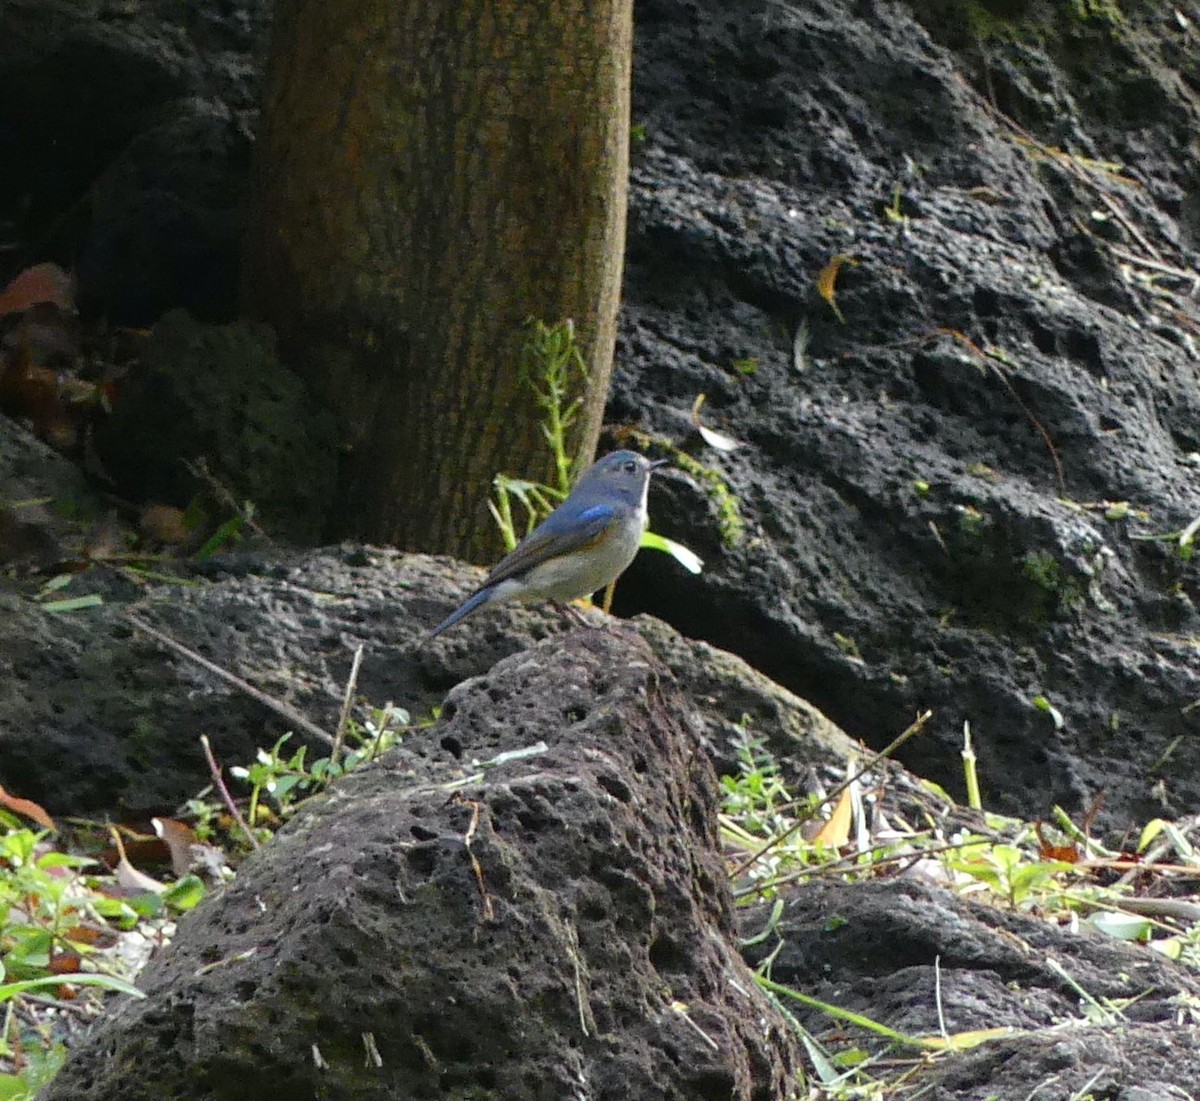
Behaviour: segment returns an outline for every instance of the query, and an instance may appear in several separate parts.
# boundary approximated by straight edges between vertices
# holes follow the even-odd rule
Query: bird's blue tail
[[[430,640],[468,616],[483,604],[489,601],[495,592],[495,586],[488,586],[478,591],[469,598],[437,626],[424,636],[422,641],[426,642]]]

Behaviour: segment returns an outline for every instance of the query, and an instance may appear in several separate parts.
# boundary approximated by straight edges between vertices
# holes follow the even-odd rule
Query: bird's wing
[[[493,568],[482,587],[488,588],[508,579],[522,575],[545,561],[581,550],[599,541],[617,518],[617,510],[608,505],[593,505],[573,515],[554,512]]]

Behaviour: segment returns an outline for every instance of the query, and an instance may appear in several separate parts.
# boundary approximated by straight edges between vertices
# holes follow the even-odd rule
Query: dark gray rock
[[[716,785],[685,700],[645,643],[625,628],[608,631],[580,629],[512,657],[451,693],[440,722],[336,787],[244,866],[232,887],[184,919],[171,948],[142,974],[145,1002],[127,1002],[89,1036],[42,1098],[91,1099],[389,1098],[502,1097],[506,1099],[770,1099],[794,1097],[799,1044],[733,949],[733,910],[715,834]],[[541,742],[546,752],[485,769],[478,763]]]
[[[0,223],[9,222],[0,283],[26,263],[52,259],[78,271],[80,303],[87,312],[123,324],[148,325],[166,308],[183,305],[208,320],[227,319],[233,312],[252,120],[256,117],[259,74],[269,12],[267,0],[215,5],[193,0],[136,0],[116,5],[97,0],[7,0],[0,15],[0,165]]]
[[[1037,0],[998,11],[984,4],[754,0],[733,18],[719,0],[641,0],[637,12],[634,119],[645,135],[635,146],[622,335],[608,420],[683,446],[708,465],[737,501],[747,530],[735,547],[722,542],[712,483],[679,474],[661,480],[651,505],[658,526],[706,555],[706,574],[691,579],[662,557],[642,556],[621,587],[619,609],[653,613],[742,657],[875,746],[884,743],[926,706],[937,711],[928,735],[904,749],[905,762],[958,792],[961,723],[972,722],[987,795],[994,805],[1036,815],[1056,801],[1078,809],[1103,791],[1112,824],[1186,810],[1200,798],[1199,697],[1195,566],[1162,536],[1200,516],[1198,314],[1189,290],[1200,231],[1196,28],[1151,5],[1121,9]],[[191,293],[220,313],[234,297],[233,246],[266,21],[266,3],[89,5],[13,0],[0,39],[0,160],[23,168],[0,179],[0,210],[58,230],[66,261],[96,259],[82,289],[116,317]],[[706,417],[748,445],[729,456],[705,450],[687,412],[703,391]],[[836,282],[842,321],[816,291],[816,276],[836,253],[853,255]],[[795,367],[794,337],[803,322],[809,334],[802,372]],[[1125,519],[1105,519],[1104,501],[1128,501]],[[1065,722],[1034,705],[1044,695]]]
[[[930,1060],[905,1083],[913,1095],[947,1101],[1027,1098],[1041,1085],[1049,1096],[1066,1098],[1090,1092],[1134,1101],[1140,1088],[1165,1101],[1189,1098],[1200,1076],[1200,1042],[1187,1022],[1200,989],[1196,972],[1143,947],[1085,931],[1073,932],[1044,920],[973,903],[916,879],[851,884],[811,881],[791,895],[768,936],[747,951],[752,964],[773,953],[772,978],[817,999],[866,1016],[918,1039],[1010,1028],[1015,1034],[954,1055]],[[789,1008],[818,1040],[832,1031],[834,1045],[844,1040],[846,1024],[789,1001]],[[769,921],[772,906],[767,903],[741,913],[743,937],[755,937]],[[1081,999],[1081,989],[1094,1001],[1090,1005]],[[867,1048],[876,1041],[862,1033]]]
[[[902,750],[905,764],[961,793],[961,725],[971,722],[989,803],[1036,817],[1058,802],[1078,809],[1104,793],[1110,823],[1189,811],[1200,798],[1200,668],[1197,569],[1171,541],[1141,541],[1181,529],[1200,513],[1200,314],[1191,295],[1200,157],[1200,99],[1174,69],[1195,73],[1196,31],[1147,6],[1119,17],[1052,2],[1015,5],[754,1],[736,14],[710,0],[647,0],[638,6],[634,119],[646,137],[635,149],[623,325],[608,420],[687,448],[726,479],[748,528],[736,547],[717,538],[718,509],[692,475],[659,478],[650,505],[656,526],[706,555],[705,574],[691,578],[661,556],[642,555],[621,584],[618,609],[651,611],[686,633],[735,652],[872,745],[884,745],[926,706],[936,711],[928,733]],[[706,422],[747,444],[729,455],[704,448],[687,415],[702,392]],[[841,320],[817,292],[817,275],[837,253],[853,255],[836,282]],[[1040,148],[994,113],[995,101],[1046,145]],[[802,371],[795,366],[794,337],[802,324],[809,333]],[[1105,519],[1104,501],[1128,501],[1126,519]],[[1033,703],[1041,695],[1060,712],[1063,726]]]
[[[199,324],[182,311],[171,311],[154,326],[140,364],[122,385],[111,416],[102,419],[96,436],[97,449],[106,470],[131,496],[185,508],[193,496],[207,488],[186,466],[203,461],[212,475],[240,501],[250,501],[268,530],[301,543],[319,542],[335,489],[338,443],[331,418],[308,394],[300,380],[282,366],[276,356],[274,335],[270,327],[244,320],[221,326]]]
[[[106,505],[96,489],[77,466],[21,425],[0,415],[0,565],[8,570],[48,569],[77,549],[82,540],[82,524],[104,515]]]
[[[334,729],[356,647],[365,647],[355,697],[364,708],[392,702],[418,720],[427,716],[453,686],[542,640],[560,635],[568,622],[551,609],[490,608],[426,647],[415,645],[421,634],[442,618],[454,597],[478,583],[479,573],[440,561],[384,549],[338,548],[288,555],[247,553],[197,565],[192,575],[146,592],[121,574],[98,568],[74,578],[69,595],[101,594],[104,605],[58,616],[14,592],[0,592],[0,784],[59,813],[158,812],[177,806],[209,782],[198,738],[207,733],[221,762],[244,765],[291,728],[297,745],[308,737],[288,721],[212,674],[135,631],[123,613],[130,604],[154,627],[328,730]],[[638,626],[679,677],[710,754],[732,770],[743,718],[783,758],[839,767],[854,753],[850,741],[820,714],[729,655],[684,639],[664,625],[645,619]]]

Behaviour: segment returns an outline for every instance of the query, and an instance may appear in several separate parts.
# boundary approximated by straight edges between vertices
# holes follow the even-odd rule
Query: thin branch
[[[331,763],[336,764],[340,759],[344,737],[352,706],[364,649],[363,645],[359,644],[354,655],[346,686],[338,723],[335,733],[331,755]]]
[[[257,850],[262,846],[242,815],[223,780],[223,774],[214,757],[207,735],[201,735],[200,740],[215,786],[230,813],[250,842],[252,847]]]
[[[217,665],[180,643],[143,620],[131,611],[126,611],[125,615],[134,626],[177,654],[195,663],[268,708],[307,734],[332,746],[336,743],[334,737],[289,705],[268,695],[234,674]]]

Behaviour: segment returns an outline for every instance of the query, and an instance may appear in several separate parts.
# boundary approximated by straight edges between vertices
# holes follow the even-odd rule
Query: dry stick
[[[917,719],[886,747],[869,758],[860,769],[829,792],[823,800],[801,815],[787,830],[771,839],[767,844],[751,855],[731,873],[730,879],[735,879],[764,855],[784,842],[793,834],[815,813],[819,806],[833,802],[842,792],[872,769],[882,760],[887,758],[908,740],[921,730],[933,714],[932,710],[925,710]]]
[[[137,628],[174,652],[199,665],[265,706],[307,734],[332,746],[335,742],[335,738],[289,705],[266,694],[241,678],[210,661],[149,624],[130,611],[126,611],[125,615]]]
[[[1066,491],[1064,471],[1057,450],[1046,429],[1022,399],[1003,370],[997,365],[997,357],[988,353],[979,347],[963,333],[957,330],[942,327],[936,332],[942,335],[947,335],[963,344],[970,352],[980,358],[986,366],[990,368],[1005,386],[1022,412],[1042,438],[1053,462],[1060,491],[1065,497]]]
[[[262,846],[243,817],[224,782],[222,773],[214,757],[207,735],[201,735],[200,740],[215,786],[231,814],[250,842],[253,848],[257,850]]]
[[[275,546],[274,542],[261,526],[247,512],[246,508],[238,502],[232,491],[216,478],[208,468],[206,459],[202,457],[195,461],[184,460],[184,466],[195,478],[205,484],[221,504],[241,518],[248,528],[270,545]]]
[[[355,691],[364,648],[360,643],[355,652],[347,682],[331,753],[331,763],[336,764],[340,758],[343,742]]]
[[[477,883],[481,898],[484,919],[490,921],[494,919],[495,914],[492,899],[486,888],[482,867],[471,846],[476,833],[480,818],[481,804],[474,800],[464,800],[472,809],[472,816],[467,830],[463,838],[464,846],[468,854]]]
[[[1150,256],[1161,261],[1161,255],[1157,250],[1132,222],[1122,208],[1099,188],[1093,175],[1082,168],[1077,158],[1071,154],[1050,147],[1041,142],[1031,133],[985,98],[980,96],[978,101],[995,119],[1045,155],[1063,165],[1072,175],[1094,189],[1097,197],[1137,243],[1143,247]],[[960,76],[960,82],[969,89],[969,85]]]
[[[1193,294],[1200,284],[1200,274],[1154,260],[1143,257],[1123,249],[1116,245],[1108,243],[1109,250],[1120,259],[1158,272],[1185,280],[1192,284]]]

